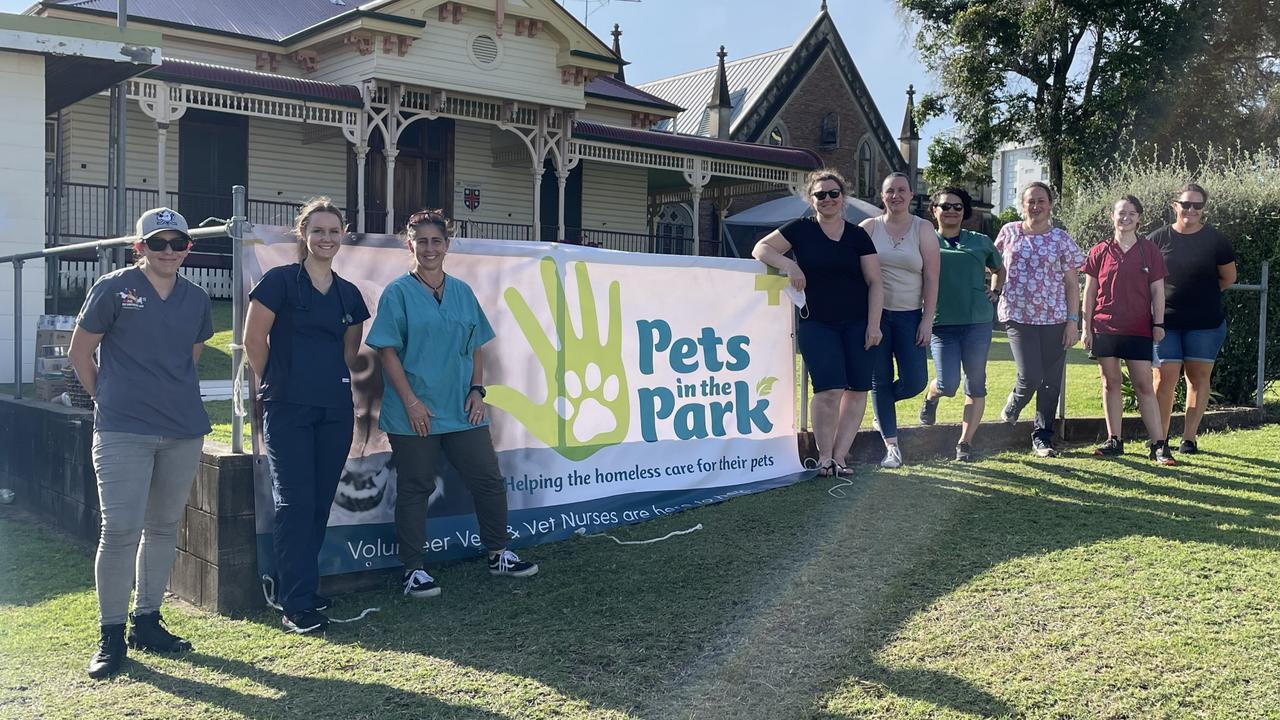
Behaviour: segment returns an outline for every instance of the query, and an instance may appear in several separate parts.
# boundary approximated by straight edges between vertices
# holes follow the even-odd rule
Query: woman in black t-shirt
[[[1213,227],[1203,222],[1208,193],[1197,183],[1187,183],[1172,204],[1176,221],[1155,231],[1148,237],[1162,250],[1169,274],[1165,282],[1166,299],[1165,336],[1156,346],[1155,389],[1164,431],[1168,433],[1176,387],[1184,372],[1188,382],[1182,439],[1178,450],[1192,455],[1198,451],[1196,437],[1209,397],[1213,366],[1226,335],[1227,325],[1221,302],[1221,291],[1236,281],[1237,274],[1234,251],[1229,240]]]
[[[844,463],[864,416],[874,360],[871,349],[881,342],[880,320],[883,304],[881,272],[874,245],[865,230],[843,219],[847,182],[835,171],[823,169],[811,173],[806,182],[807,196],[817,216],[793,221],[763,238],[752,251],[755,258],[787,274],[792,288],[804,294],[805,301],[797,331],[797,344],[809,370],[814,393],[812,407],[814,434],[819,453],[818,470],[824,476],[852,474]]]

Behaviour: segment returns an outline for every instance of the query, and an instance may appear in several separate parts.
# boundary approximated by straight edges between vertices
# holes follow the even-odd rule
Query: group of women
[[[844,220],[847,181],[832,169],[812,172],[806,186],[814,216],[795,220],[760,240],[753,257],[784,272],[804,298],[796,340],[809,371],[813,390],[812,414],[820,475],[852,475],[845,461],[864,416],[868,391],[873,399],[874,424],[885,445],[883,468],[902,465],[895,403],[925,393],[918,421],[932,426],[941,397],[953,397],[963,382],[965,400],[956,460],[972,461],[974,436],[985,411],[986,367],[996,318],[1004,325],[1017,376],[1000,414],[1003,421],[1014,425],[1027,405],[1036,402],[1030,445],[1037,457],[1055,457],[1054,429],[1068,349],[1081,339],[1100,367],[1108,438],[1094,453],[1105,457],[1123,453],[1121,422],[1123,403],[1121,360],[1127,367],[1148,437],[1148,456],[1159,464],[1176,464],[1167,441],[1175,388],[1184,370],[1189,390],[1180,452],[1195,454],[1197,429],[1205,408],[1213,363],[1227,333],[1220,292],[1235,280],[1234,254],[1228,240],[1202,220],[1208,193],[1196,183],[1187,184],[1173,202],[1175,222],[1143,237],[1142,202],[1129,194],[1118,199],[1111,210],[1113,233],[1094,244],[1086,258],[1071,235],[1053,221],[1054,190],[1043,182],[1031,182],[1021,193],[1022,219],[1002,226],[995,240],[962,227],[974,212],[966,190],[946,186],[931,196],[933,224],[911,213],[913,192],[907,175],[892,173],[881,185],[884,213],[855,225]],[[935,378],[929,381],[925,348],[933,355]],[[1086,273],[1082,307],[1079,273]]]
[[[177,272],[193,246],[184,217],[169,208],[147,211],[138,222],[137,265],[102,277],[90,291],[77,322],[70,355],[78,376],[96,403],[93,457],[102,510],[102,529],[96,566],[101,636],[87,670],[91,678],[106,678],[119,670],[129,647],[161,652],[189,651],[191,643],[165,629],[158,609],[174,562],[176,529],[186,503],[209,422],[201,401],[196,364],[204,342],[213,334],[208,294]],[[266,451],[273,486],[276,583],[284,628],[301,634],[325,628],[330,601],[318,594],[318,559],[335,493],[352,443],[354,421],[351,374],[370,313],[357,287],[332,270],[346,233],[343,213],[325,197],[307,202],[296,220],[298,262],[268,270],[252,290],[243,339],[247,358],[260,382]],[[376,318],[364,342],[379,355],[387,384],[378,424],[388,434],[399,482],[395,515],[405,595],[421,599],[441,594],[424,565],[428,501],[434,489],[441,452],[449,459],[472,493],[490,574],[526,578],[539,570],[508,549],[506,491],[488,430],[481,347],[495,336],[469,285],[445,272],[450,223],[438,212],[419,212],[409,219],[404,236],[412,261],[410,270],[383,289]],[[134,610],[128,613],[129,594],[136,582]]]
[[[854,226],[843,218],[848,184],[836,171],[819,170],[806,183],[815,216],[791,222],[758,242],[753,256],[785,273],[805,299],[796,338],[813,381],[813,420],[820,475],[850,475],[846,459],[865,413],[868,391],[885,449],[883,467],[902,465],[895,404],[924,392],[920,423],[934,424],[938,402],[964,388],[965,402],[956,459],[967,462],[986,402],[985,370],[996,316],[1004,324],[1018,373],[1000,417],[1011,424],[1035,397],[1032,448],[1041,457],[1054,457],[1054,421],[1067,349],[1077,343],[1081,310],[1078,272],[1085,272],[1083,341],[1101,368],[1108,440],[1095,451],[1102,457],[1121,454],[1121,360],[1127,365],[1155,462],[1173,464],[1167,437],[1175,387],[1184,372],[1189,386],[1180,452],[1194,454],[1213,364],[1227,332],[1220,291],[1235,281],[1234,253],[1227,239],[1203,222],[1208,193],[1189,183],[1172,203],[1176,222],[1142,237],[1142,202],[1127,194],[1111,210],[1113,232],[1083,256],[1074,239],[1052,221],[1053,190],[1033,182],[1021,194],[1023,219],[1003,226],[995,240],[961,227],[972,215],[972,200],[962,188],[946,187],[931,196],[934,225],[910,213],[914,196],[908,177],[895,172],[882,185],[883,214]],[[213,328],[208,295],[177,273],[192,246],[185,219],[171,209],[156,208],[138,219],[137,265],[100,278],[86,297],[69,354],[80,380],[96,401],[93,455],[103,523],[95,566],[102,635],[87,672],[97,679],[117,672],[129,647],[165,652],[189,650],[192,644],[164,628],[159,609],[174,558],[174,538],[209,423],[200,400],[196,361]],[[304,205],[296,221],[298,262],[269,270],[251,291],[243,341],[248,360],[259,380],[275,510],[274,545],[278,594],[284,628],[301,634],[325,628],[330,601],[318,594],[318,559],[333,499],[353,438],[351,373],[370,314],[357,287],[332,270],[345,233],[343,212],[321,197]],[[387,387],[378,425],[388,435],[398,479],[395,521],[406,596],[435,597],[441,590],[424,566],[427,510],[442,452],[469,486],[491,574],[527,578],[539,569],[508,550],[507,495],[487,425],[482,347],[495,335],[469,285],[445,272],[450,222],[439,212],[411,215],[404,232],[412,267],[383,289],[366,343],[379,357]],[[932,351],[936,377],[929,381],[925,347]],[[133,612],[127,605],[136,580]]]

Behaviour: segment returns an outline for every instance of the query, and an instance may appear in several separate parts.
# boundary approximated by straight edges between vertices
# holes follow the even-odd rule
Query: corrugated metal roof
[[[730,159],[757,162],[807,170],[811,170],[821,166],[823,161],[814,153],[804,148],[782,147],[715,139],[693,135],[685,135],[623,127],[584,121],[576,121],[573,130],[575,138],[604,140],[629,145],[679,151]]]
[[[712,96],[718,69],[717,64],[701,69],[639,85],[639,89],[687,109],[676,118],[676,133],[706,135],[708,124],[706,107]],[[733,108],[731,125],[736,122],[742,112],[754,102],[792,51],[791,46],[737,60],[726,62],[726,74]],[[659,124],[659,129],[670,129],[670,122]]]
[[[319,23],[359,8],[360,0],[128,0],[128,14],[130,18],[145,19],[171,24],[182,25],[272,41],[277,41]],[[118,4],[117,0],[43,0],[43,6],[116,15]]]
[[[355,86],[297,78],[205,63],[169,58],[165,58],[160,66],[146,72],[144,76],[162,80],[184,82],[203,86],[305,100],[313,100],[362,108],[363,102],[360,90]]]
[[[592,96],[669,110],[679,111],[684,109],[661,98],[636,88],[611,76],[600,76],[590,81],[585,88],[585,92],[588,96]]]

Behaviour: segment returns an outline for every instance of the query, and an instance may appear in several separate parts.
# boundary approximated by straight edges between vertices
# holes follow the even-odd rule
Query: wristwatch
[[[469,390],[469,392],[472,391],[478,392],[482,398],[482,399],[486,397],[486,391],[484,385],[472,385]]]

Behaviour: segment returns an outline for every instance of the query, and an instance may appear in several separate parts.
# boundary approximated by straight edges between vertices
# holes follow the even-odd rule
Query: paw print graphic
[[[544,292],[554,321],[555,337],[549,339],[523,296],[515,288],[508,288],[503,296],[542,369],[548,390],[546,398],[538,403],[511,386],[490,386],[487,402],[511,415],[540,440],[569,460],[583,460],[601,449],[624,441],[630,421],[630,402],[623,362],[619,282],[613,281],[608,288],[608,330],[601,338],[598,313],[586,263],[575,265],[581,326],[575,329],[568,314],[568,302],[555,259],[546,256],[539,262]]]

